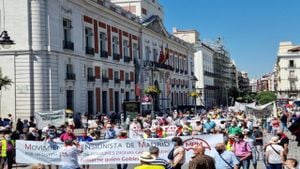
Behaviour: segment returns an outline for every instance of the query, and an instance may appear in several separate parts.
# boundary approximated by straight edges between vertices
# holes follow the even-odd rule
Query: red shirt
[[[65,133],[61,135],[60,138],[62,142],[63,142],[69,139],[75,140],[76,138],[76,136],[72,133],[68,134],[70,133]]]

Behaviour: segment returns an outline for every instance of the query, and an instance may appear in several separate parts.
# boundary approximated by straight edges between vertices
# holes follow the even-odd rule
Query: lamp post
[[[8,36],[8,33],[5,29],[0,35],[0,44],[4,49],[8,49],[13,45],[15,44],[13,40],[10,39],[10,36]],[[1,80],[0,89],[0,116],[2,112],[1,110],[2,106],[1,108],[2,99],[1,101],[2,95],[2,85],[4,86],[9,85],[13,82],[12,81],[6,77],[4,77],[0,76]],[[0,73],[1,75],[1,71]]]
[[[144,67],[145,65],[146,70],[151,71],[151,84],[148,86],[151,86],[156,87],[154,83],[154,73],[157,72],[158,72],[158,70],[154,62],[150,61],[146,61]],[[158,93],[151,92],[153,93],[149,93],[150,96],[151,94],[152,100],[152,106],[151,115],[153,119],[155,114],[154,112],[155,108],[155,104],[156,98],[155,98],[157,94]]]
[[[12,46],[10,45],[14,45],[15,44],[13,40],[10,39],[10,36],[9,36],[7,31],[5,29],[0,35],[0,44],[4,49],[8,49]]]

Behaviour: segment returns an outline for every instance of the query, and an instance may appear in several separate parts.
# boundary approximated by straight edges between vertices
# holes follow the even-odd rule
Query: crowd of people
[[[91,142],[95,140],[105,139],[150,138],[165,138],[171,136],[164,130],[164,126],[177,126],[172,136],[172,141],[174,148],[169,152],[168,159],[164,159],[159,156],[159,147],[150,147],[148,152],[144,152],[140,157],[141,164],[135,169],[145,169],[149,168],[158,169],[180,169],[184,163],[189,163],[189,169],[199,169],[203,168],[212,169],[239,169],[237,168],[249,169],[251,164],[256,169],[258,161],[263,161],[266,167],[270,169],[279,169],[284,167],[288,169],[295,169],[298,164],[296,159],[288,158],[289,150],[288,145],[291,140],[287,137],[288,127],[294,123],[299,122],[300,116],[292,112],[283,110],[276,116],[265,120],[257,118],[244,112],[230,112],[226,110],[216,108],[200,114],[196,114],[174,110],[172,114],[154,118],[150,116],[145,116],[139,115],[133,118],[127,117],[126,121],[123,125],[109,116],[100,116],[96,119],[89,119],[85,116],[82,117],[81,126],[86,130],[79,136],[74,135],[74,125],[71,121],[59,127],[49,125],[41,129],[38,129],[33,117],[28,120],[24,120],[18,119],[15,123],[10,115],[6,120],[0,120],[0,137],[1,143],[0,152],[0,168],[12,168],[15,158],[15,140],[23,140],[53,142],[64,142],[65,146],[61,149],[62,168],[65,169],[89,168],[89,166],[80,166],[77,157],[82,151],[81,142]],[[223,134],[224,141],[219,143],[215,147],[215,153],[208,155],[205,154],[206,149],[200,144],[193,148],[194,156],[190,159],[186,159],[185,151],[181,136],[195,136],[205,134]],[[269,142],[264,142],[265,132],[268,132],[273,135]],[[117,169],[128,169],[128,164],[116,164]],[[299,146],[300,136],[296,134],[296,140]],[[130,133],[134,130],[134,134]]]

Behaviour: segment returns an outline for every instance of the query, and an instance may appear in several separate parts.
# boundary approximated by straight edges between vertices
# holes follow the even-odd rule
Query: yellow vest
[[[232,151],[232,147],[230,143],[228,142],[226,145],[226,150],[228,151]]]
[[[145,165],[141,165],[134,168],[135,169],[163,169],[166,168],[160,165],[149,165],[143,164]]]
[[[0,157],[6,157],[7,155],[7,142],[4,138],[2,141],[1,139],[1,152]]]

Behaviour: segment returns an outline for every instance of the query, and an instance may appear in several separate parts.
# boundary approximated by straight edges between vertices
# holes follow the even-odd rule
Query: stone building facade
[[[144,94],[142,90],[150,84],[148,77],[144,68],[144,63],[151,61],[156,64],[158,71],[151,75],[151,78],[163,92],[159,95],[158,108],[162,109],[168,105],[187,104],[191,99],[186,95],[193,87],[191,82],[193,69],[193,52],[191,45],[167,33],[160,18],[151,15],[148,20],[141,21],[139,17],[108,1],[94,0],[38,0],[21,1],[17,0],[10,0],[0,4],[1,16],[5,16],[6,20],[1,19],[1,28],[9,31],[11,38],[17,43],[12,48],[0,50],[0,66],[3,73],[13,80],[13,85],[2,91],[1,108],[1,116],[10,113],[17,118],[27,118],[35,112],[54,110],[66,108],[71,109],[75,112],[87,112],[92,115],[98,112],[107,113],[113,111],[122,113],[122,103],[126,100],[134,100],[139,101]],[[169,57],[163,62],[159,62],[160,50],[165,56],[168,49]],[[9,22],[4,24],[5,20]]]

